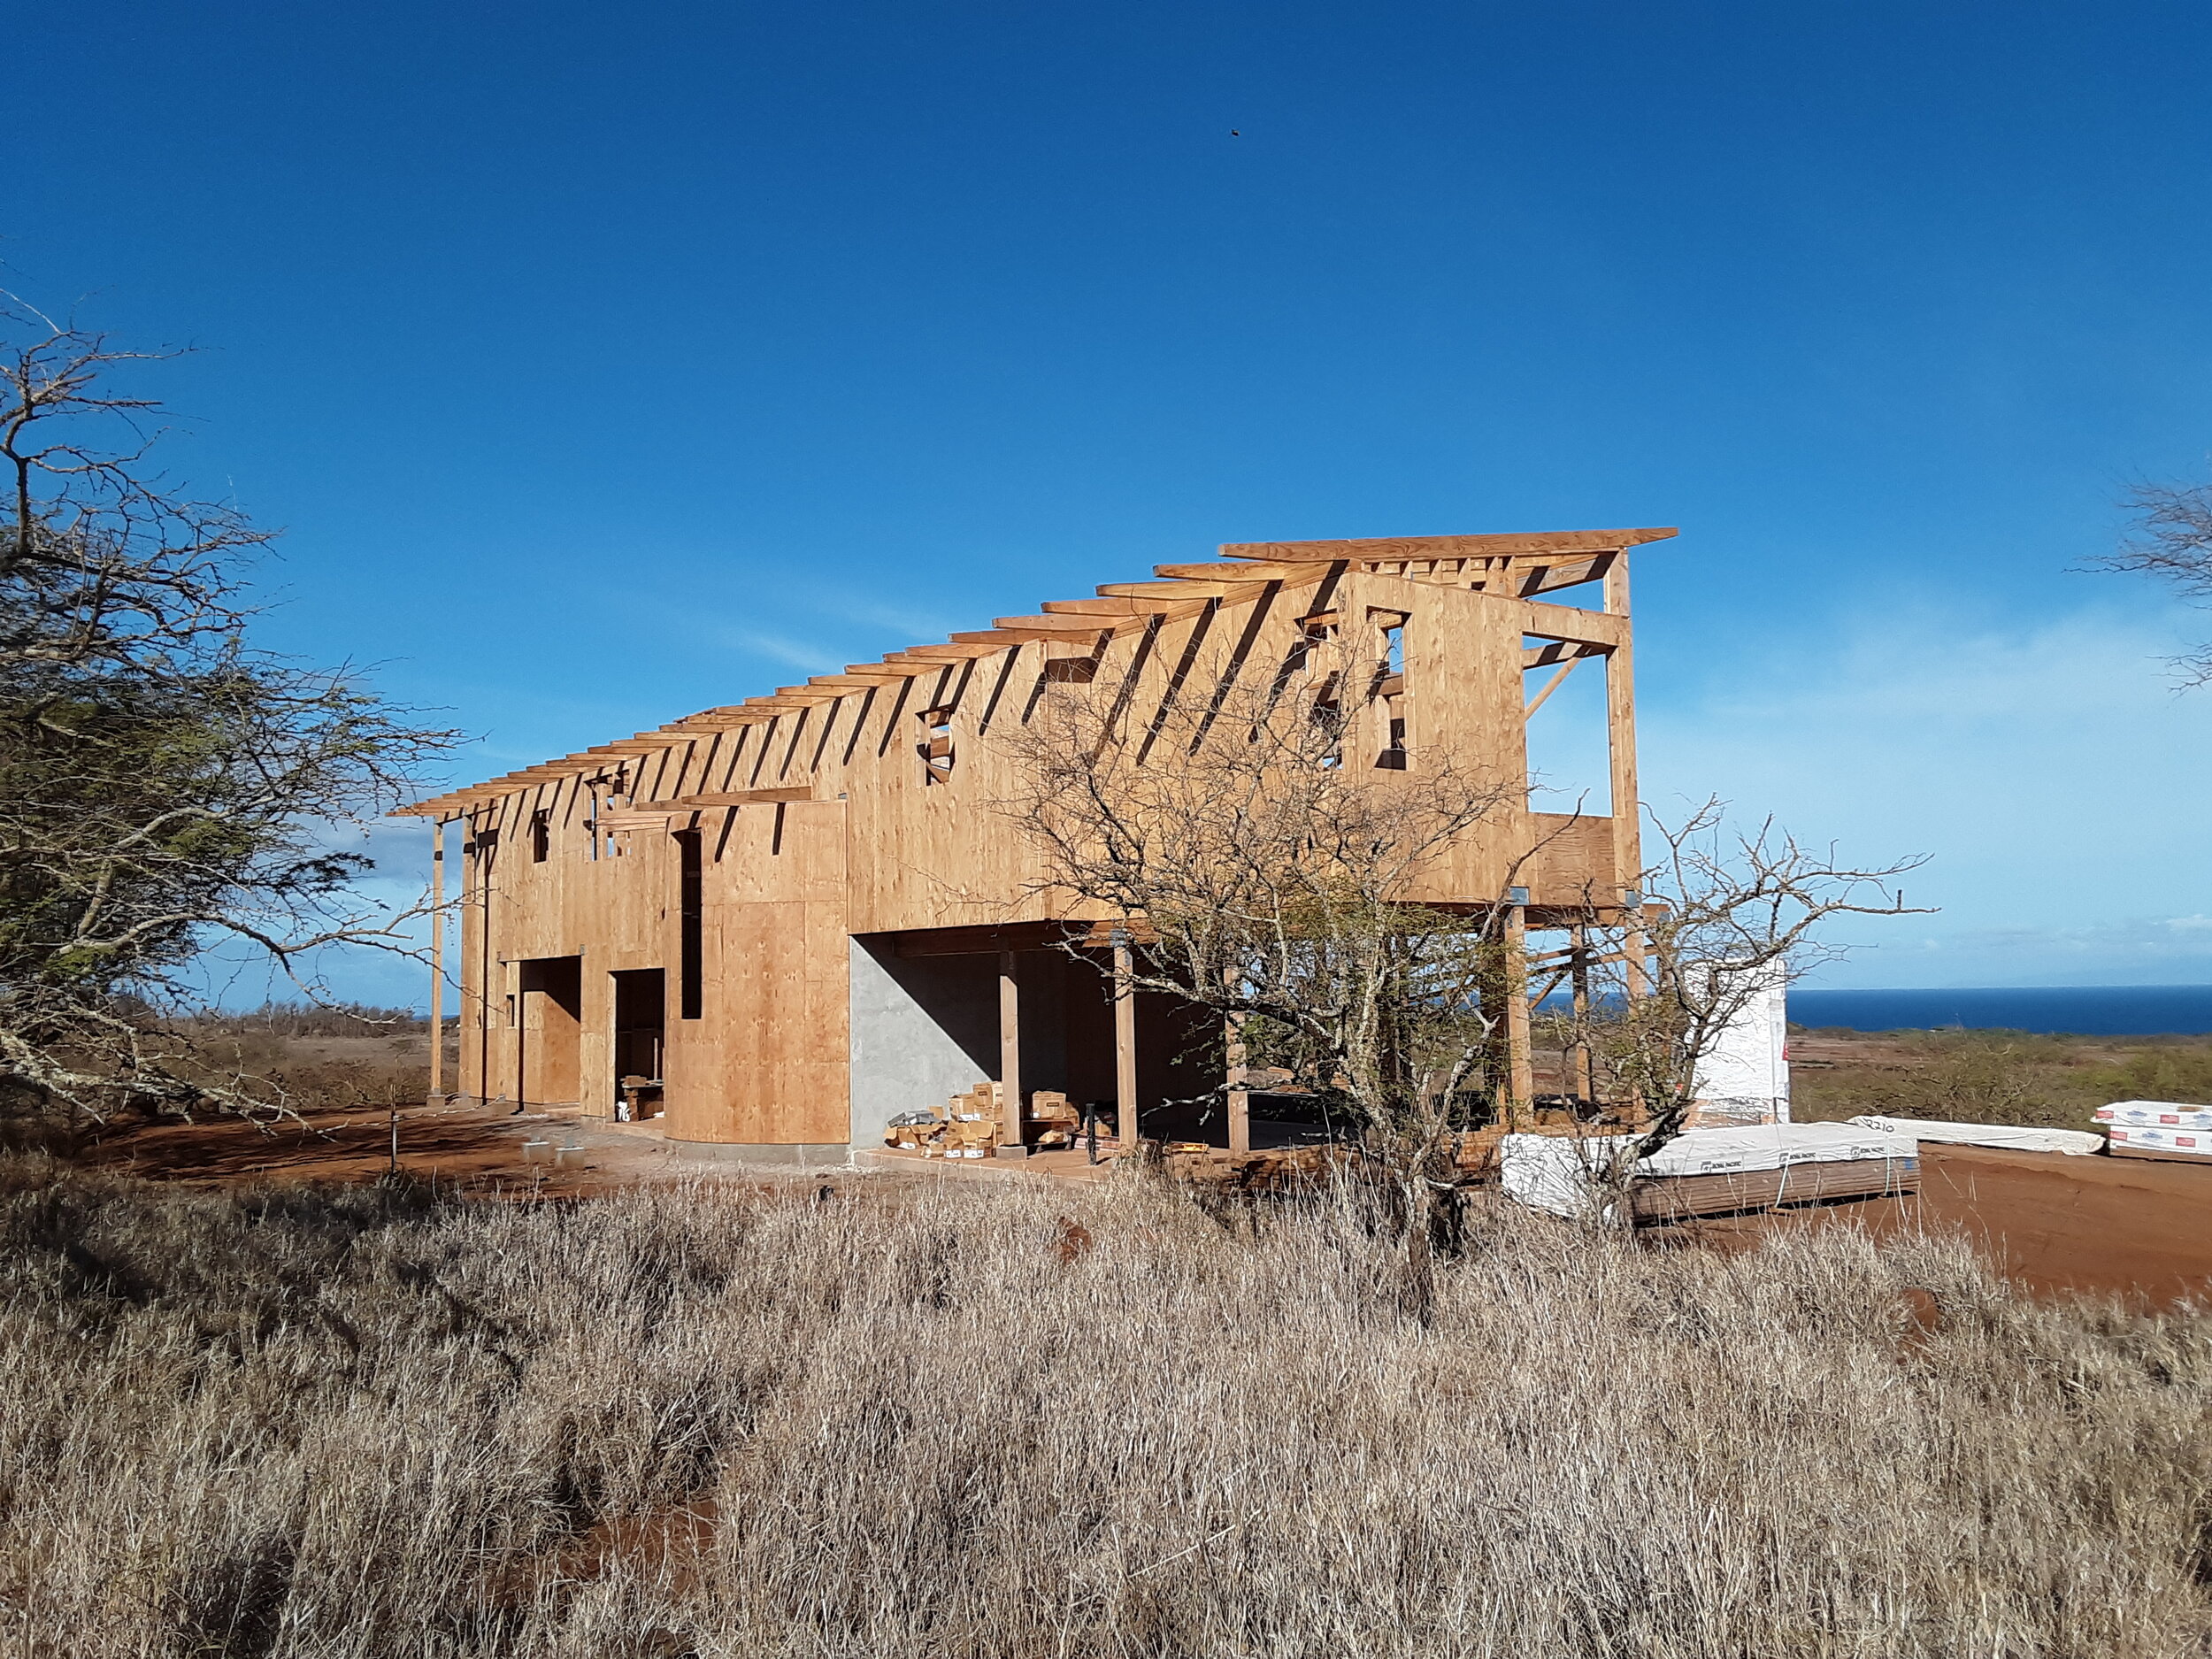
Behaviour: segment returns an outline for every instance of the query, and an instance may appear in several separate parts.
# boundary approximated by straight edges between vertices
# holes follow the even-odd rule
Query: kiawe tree
[[[423,769],[457,738],[381,700],[349,669],[318,670],[254,648],[243,567],[272,538],[232,505],[195,499],[153,469],[158,403],[113,389],[111,377],[169,354],[131,350],[4,296],[0,322],[0,455],[10,495],[0,532],[0,1087],[17,1105],[60,1102],[99,1114],[121,1102],[267,1110],[279,1101],[245,1079],[208,1080],[175,1017],[198,1005],[191,964],[226,941],[272,964],[308,996],[319,994],[311,965],[323,950],[347,944],[411,953],[410,916],[363,902],[355,885],[371,861],[343,838],[416,792]]]
[[[1336,646],[1269,679],[1196,692],[1177,686],[1140,710],[1122,686],[1059,686],[1025,724],[998,734],[1023,782],[999,807],[1027,830],[1042,856],[1039,891],[1062,910],[1122,923],[1135,985],[1204,1011],[1249,1064],[1325,1102],[1358,1135],[1406,1233],[1409,1304],[1428,1305],[1430,1225],[1439,1197],[1460,1179],[1450,1155],[1453,1133],[1511,1093],[1504,1028],[1511,1002],[1577,974],[1586,991],[1565,1022],[1594,1091],[1635,1133],[1623,1171],[1681,1133],[1691,1113],[1696,1068],[1768,974],[1797,972],[1823,952],[1816,930],[1837,916],[1905,914],[1894,880],[1919,861],[1859,870],[1808,849],[1771,826],[1731,840],[1717,802],[1658,832],[1664,847],[1632,906],[1606,893],[1541,918],[1574,942],[1565,954],[1524,941],[1517,864],[1493,894],[1428,903],[1420,898],[1450,847],[1517,802],[1524,783],[1476,775],[1441,754],[1425,755],[1417,772],[1345,765],[1345,732],[1361,726],[1361,691],[1382,683],[1378,664],[1341,661]]]
[[[2093,562],[2094,568],[2148,575],[2170,587],[2186,604],[2212,608],[2212,485],[2178,486],[2142,481],[2124,491],[2120,503],[2132,514],[2131,526],[2116,550]],[[2192,647],[2171,661],[2185,686],[2196,687],[2212,683],[2212,641]]]
[[[1579,995],[1552,1017],[1565,1070],[1584,1072],[1589,1090],[1601,1099],[1635,1103],[1635,1132],[1608,1178],[1617,1185],[1632,1178],[1636,1165],[1682,1133],[1697,1109],[1701,1064],[1760,997],[1843,952],[1824,932],[1837,918],[1932,913],[1907,904],[1900,879],[1926,863],[1917,856],[1869,868],[1846,864],[1832,849],[1808,846],[1769,819],[1747,830],[1732,830],[1724,802],[1709,798],[1674,822],[1646,816],[1658,854],[1640,875],[1636,905],[1589,902],[1565,918],[1571,943],[1532,972],[1539,993],[1570,977],[1580,977]]]
[[[1376,678],[1331,646],[1307,652],[1280,677],[1200,692],[1175,687],[1139,711],[1113,685],[1062,685],[1026,724],[1002,734],[1023,784],[1000,807],[1029,832],[1043,856],[1041,886],[1056,903],[1127,922],[1133,988],[1161,993],[1207,1015],[1248,1065],[1322,1102],[1357,1133],[1386,1182],[1409,1243],[1408,1297],[1426,1305],[1428,1222],[1438,1192],[1449,1187],[1454,1113],[1494,1082],[1501,999],[1514,963],[1503,903],[1429,904],[1412,900],[1431,864],[1512,799],[1512,787],[1431,757],[1417,779],[1343,764],[1346,732],[1360,725],[1359,689]]]

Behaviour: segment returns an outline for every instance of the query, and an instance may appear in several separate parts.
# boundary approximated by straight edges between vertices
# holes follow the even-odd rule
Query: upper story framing
[[[1511,810],[1434,876],[1427,898],[1490,900],[1508,879],[1531,887],[1535,906],[1610,897],[1635,883],[1638,864],[1629,551],[1673,533],[1670,528],[1228,544],[1214,562],[1157,565],[1153,580],[1118,583],[929,643],[448,793],[405,810],[415,816],[468,821],[470,850],[498,847],[510,890],[530,887],[537,865],[610,864],[595,877],[618,879],[621,862],[665,846],[668,831],[695,833],[709,860],[720,862],[742,808],[841,802],[846,924],[854,934],[1049,918],[1019,826],[992,808],[1010,792],[987,738],[995,726],[1025,719],[1059,681],[1121,685],[1135,708],[1198,681],[1265,672],[1317,636],[1348,638],[1389,672],[1384,692],[1346,740],[1356,764],[1402,772],[1416,787],[1424,754],[1442,754],[1503,780],[1528,782],[1525,724],[1568,673],[1590,664],[1605,682],[1611,813],[1571,816]]]

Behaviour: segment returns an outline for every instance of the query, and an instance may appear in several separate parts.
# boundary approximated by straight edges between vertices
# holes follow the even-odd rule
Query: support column
[[[1247,1053],[1240,1020],[1233,1016],[1225,1023],[1226,1094],[1229,1148],[1233,1153],[1246,1154],[1251,1151],[1249,1106],[1249,1092],[1245,1088]]]
[[[1586,926],[1577,923],[1571,933],[1572,1002],[1575,1038],[1572,1048],[1571,1086],[1578,1098],[1586,1102],[1593,1100],[1594,1083],[1591,1054],[1586,1037],[1589,1006],[1589,982]]]
[[[1023,1083],[1020,1038],[1020,1002],[1016,955],[1010,951],[1000,952],[998,967],[1001,1091],[1002,1098],[1000,1145],[1017,1149],[1024,1145],[1022,1128],[1025,1098]]]
[[[1506,1018],[1510,1102],[1516,1117],[1530,1106],[1534,1094],[1527,980],[1525,902],[1514,902],[1506,908],[1506,939],[1508,953]],[[1520,895],[1525,890],[1515,888],[1514,895]]]
[[[1614,880],[1620,887],[1634,887],[1640,882],[1640,810],[1636,758],[1632,645],[1625,637],[1603,660],[1606,677],[1610,804]],[[1602,579],[1605,612],[1624,618],[1629,615],[1629,569],[1626,552],[1615,555]]]
[[[1114,1009],[1118,1137],[1121,1148],[1133,1157],[1138,1138],[1138,1096],[1136,1034],[1133,955],[1125,932],[1116,928],[1113,936]]]
[[[432,1104],[442,1104],[445,1094],[442,1036],[445,916],[443,908],[445,822],[442,818],[434,821],[431,882],[431,946],[430,1048],[427,1098]]]

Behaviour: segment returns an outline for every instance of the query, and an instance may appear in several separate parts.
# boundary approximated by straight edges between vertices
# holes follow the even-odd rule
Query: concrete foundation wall
[[[898,957],[891,940],[850,940],[849,979],[850,1113],[852,1144],[879,1148],[887,1120],[897,1112],[941,1106],[949,1097],[996,1076],[998,1063],[996,960],[975,956]]]

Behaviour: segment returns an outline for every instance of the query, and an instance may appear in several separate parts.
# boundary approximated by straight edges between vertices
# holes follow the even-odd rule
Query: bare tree
[[[1680,1135],[1695,1107],[1699,1069],[1726,1030],[1776,979],[1792,979],[1843,949],[1819,933],[1838,917],[1930,913],[1907,905],[1898,879],[1926,862],[1916,856],[1871,869],[1846,865],[1832,849],[1809,849],[1769,819],[1747,834],[1729,832],[1724,803],[1710,798],[1678,824],[1652,821],[1663,854],[1643,872],[1639,906],[1591,902],[1575,922],[1570,950],[1549,964],[1555,980],[1579,972],[1586,990],[1556,1022],[1571,1062],[1586,1067],[1592,1088],[1600,1097],[1632,1105],[1638,1128],[1609,1177],[1624,1184],[1636,1165]]]
[[[370,862],[341,838],[415,792],[419,770],[456,740],[382,702],[349,670],[316,671],[250,648],[241,563],[271,539],[234,508],[173,490],[149,463],[157,403],[109,388],[108,376],[167,354],[134,351],[0,296],[0,453],[12,490],[0,540],[0,1086],[19,1102],[62,1101],[98,1114],[123,1099],[181,1109],[200,1102],[250,1110],[277,1103],[243,1078],[188,1077],[190,1039],[162,1014],[195,1004],[188,967],[217,939],[241,942],[317,995],[311,964],[324,949],[347,943],[410,951],[405,917],[363,905],[352,887]]]
[[[2121,503],[2133,514],[2133,526],[2115,553],[2092,562],[2095,568],[2147,574],[2168,584],[2187,604],[2212,607],[2212,485],[2173,486],[2142,482],[2124,492]],[[2187,687],[2212,683],[2212,641],[2196,646],[2171,661]]]
[[[1202,696],[1172,693],[1139,716],[1122,687],[1066,685],[1007,743],[1024,786],[1001,806],[1037,840],[1057,906],[1129,923],[1137,985],[1214,1014],[1252,1064],[1326,1102],[1360,1131],[1370,1158],[1388,1178],[1409,1240],[1409,1298],[1425,1307],[1429,1294],[1427,1225],[1455,1100],[1489,1084],[1513,965],[1502,905],[1419,902],[1425,881],[1451,849],[1513,797],[1514,790],[1435,757],[1413,772],[1345,766],[1346,733],[1359,722],[1372,664],[1340,663],[1336,645],[1310,649],[1270,684],[1232,686]]]

